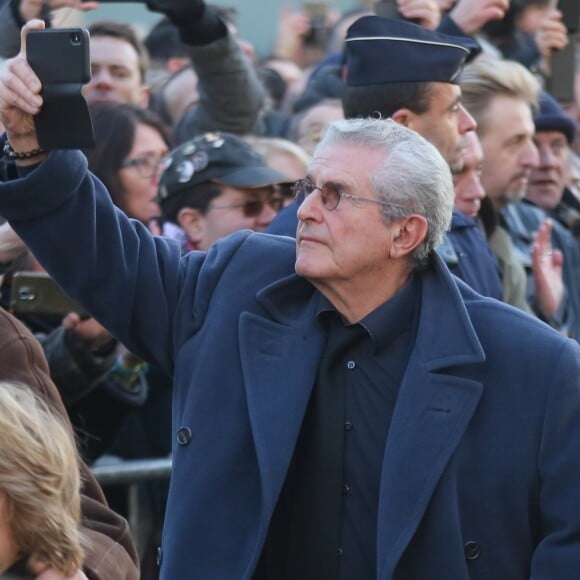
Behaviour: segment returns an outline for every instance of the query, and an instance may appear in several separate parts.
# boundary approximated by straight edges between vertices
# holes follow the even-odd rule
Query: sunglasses
[[[266,204],[277,213],[283,206],[285,198],[280,195],[274,195],[266,199],[249,200],[241,203],[221,205],[211,205],[209,209],[242,209],[245,217],[250,218],[255,218],[262,214],[263,211]]]
[[[391,202],[348,194],[339,189],[338,185],[329,182],[320,187],[315,186],[313,182],[309,179],[301,179],[296,182],[293,187],[294,196],[299,202],[309,196],[317,190],[320,192],[320,198],[323,205],[327,211],[332,211],[336,210],[342,198],[349,199],[354,202],[362,202],[373,203],[389,207],[393,207],[401,209],[406,209],[402,206]]]

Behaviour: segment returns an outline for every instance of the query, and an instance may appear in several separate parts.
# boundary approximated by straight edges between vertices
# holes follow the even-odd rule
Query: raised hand
[[[450,12],[450,16],[466,35],[476,35],[486,23],[493,20],[499,20],[503,18],[510,4],[510,0],[459,0]]]
[[[93,348],[96,348],[111,342],[114,340],[111,334],[93,318],[82,319],[77,313],[71,312],[64,317],[62,321],[62,325],[65,329],[75,333],[84,340],[90,343]]]
[[[38,148],[38,143],[32,115],[38,114],[42,105],[42,99],[40,95],[41,83],[26,61],[26,37],[28,32],[33,29],[43,29],[45,25],[42,20],[31,20],[21,30],[21,50],[17,56],[6,61],[0,68],[0,121],[4,126],[10,143],[15,151],[30,151]]]
[[[168,16],[176,24],[182,23],[183,21],[188,22],[197,18],[201,18],[205,9],[205,4],[204,0],[146,0],[146,4],[149,10],[162,13]]]
[[[566,27],[562,21],[563,14],[558,10],[553,10],[543,19],[539,29],[534,38],[543,57],[549,57],[553,50],[560,50],[566,47],[568,43],[568,36]]]
[[[532,269],[536,291],[536,300],[541,311],[546,319],[550,319],[556,314],[564,295],[563,270],[563,256],[561,251],[552,248],[551,241],[551,235],[554,223],[548,218],[540,227],[536,233],[532,250]]]
[[[441,11],[436,0],[399,0],[398,5],[399,12],[407,19],[415,21],[425,28],[432,29],[436,29],[440,22],[441,18]]]
[[[544,75],[549,76],[550,72],[550,58],[554,50],[561,50],[567,46],[569,40],[566,27],[562,21],[562,13],[558,10],[552,10],[543,19],[539,29],[535,35],[535,40],[541,55],[540,69]]]
[[[44,0],[20,0],[19,8],[18,9],[21,17],[24,22],[41,17],[43,9],[45,3]],[[83,12],[93,10],[99,7],[99,3],[96,1],[70,0],[48,0],[46,3],[51,10],[53,10],[64,7],[73,8]]]

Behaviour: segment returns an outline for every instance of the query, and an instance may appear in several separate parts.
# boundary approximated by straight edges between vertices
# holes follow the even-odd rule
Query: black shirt
[[[255,580],[321,580],[338,578],[363,580],[376,578],[376,533],[381,471],[388,431],[398,392],[415,338],[420,306],[420,285],[412,277],[410,282],[392,298],[356,324],[348,324],[326,299],[321,298],[318,319],[325,329],[327,338],[312,393],[289,470],[271,522]]]

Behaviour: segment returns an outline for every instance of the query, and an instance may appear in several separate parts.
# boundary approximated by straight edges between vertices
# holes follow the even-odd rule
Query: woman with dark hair
[[[160,118],[151,111],[127,104],[102,103],[93,105],[91,109],[96,147],[85,151],[91,171],[97,175],[106,186],[115,204],[129,216],[147,225],[160,216],[160,211],[157,201],[157,194],[159,179],[165,159],[170,147],[168,135]]]

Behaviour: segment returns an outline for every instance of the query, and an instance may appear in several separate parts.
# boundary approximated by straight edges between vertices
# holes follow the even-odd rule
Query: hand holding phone
[[[41,95],[43,99],[42,110],[34,118],[38,141],[42,149],[70,149],[94,147],[94,135],[88,106],[81,92],[82,85],[90,80],[89,34],[87,30],[80,28],[60,29],[29,30],[26,39],[26,52],[28,62],[42,83]]]
[[[327,1],[323,0],[321,1],[304,1],[302,5],[304,11],[308,17],[310,26],[309,30],[303,41],[305,45],[314,47],[325,48],[328,35],[328,26],[327,22],[329,11],[329,5]]]

